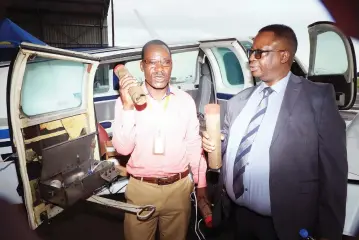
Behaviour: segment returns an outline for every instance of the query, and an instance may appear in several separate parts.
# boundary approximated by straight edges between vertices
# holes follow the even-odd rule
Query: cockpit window
[[[23,113],[28,116],[32,116],[74,108],[81,106],[82,100],[83,81],[86,70],[86,64],[80,62],[76,62],[63,60],[57,60],[42,58],[36,58],[36,61],[28,62],[24,75],[23,83],[21,91],[21,105]]]

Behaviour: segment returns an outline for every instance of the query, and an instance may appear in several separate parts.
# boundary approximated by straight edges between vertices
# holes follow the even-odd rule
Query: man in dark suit
[[[284,25],[269,25],[260,30],[254,40],[252,49],[249,51],[250,69],[254,77],[259,77],[263,81],[256,86],[244,90],[228,101],[224,123],[222,149],[224,155],[221,176],[225,191],[234,204],[236,219],[236,239],[249,239],[270,240],[274,239],[289,240],[300,239],[299,231],[304,228],[316,239],[327,239],[334,240],[341,239],[344,225],[347,187],[347,177],[348,171],[346,147],[346,126],[338,111],[332,85],[315,83],[291,73],[290,69],[297,49],[297,38],[292,29]],[[214,151],[215,146],[205,131],[202,140],[204,149],[208,152]]]

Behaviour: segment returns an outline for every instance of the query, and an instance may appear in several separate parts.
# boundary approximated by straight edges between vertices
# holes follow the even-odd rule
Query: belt
[[[183,178],[187,177],[189,173],[189,169],[187,169],[187,170],[181,173],[177,173],[177,174],[166,177],[157,178],[153,177],[143,177],[135,176],[131,175],[131,177],[135,178],[135,179],[149,183],[160,185],[167,185],[172,184]]]

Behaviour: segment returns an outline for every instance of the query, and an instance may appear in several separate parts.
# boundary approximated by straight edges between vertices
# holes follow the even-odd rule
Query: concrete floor
[[[80,239],[89,240],[114,239],[119,240],[124,239],[123,232],[123,226],[124,214],[122,211],[88,202],[81,202],[55,217],[55,219],[48,224],[42,224],[36,231],[43,240],[76,240]],[[232,233],[227,229],[212,231],[201,225],[201,229],[207,240],[217,240],[232,239]],[[188,240],[198,240],[198,239],[194,231],[194,214],[193,214],[187,237]],[[123,193],[116,196],[111,196],[111,198],[124,201]]]
[[[80,202],[64,212],[60,214],[52,221],[48,224],[42,224],[36,231],[43,240],[76,240],[80,239],[89,240],[102,240],[100,239],[120,240],[124,239],[123,232],[123,224],[124,214],[122,211],[87,202]],[[207,240],[226,240],[233,239],[233,234],[230,229],[234,229],[230,222],[221,229],[214,231],[201,225],[201,229],[206,239]],[[193,213],[188,233],[187,240],[198,240],[198,239],[194,231],[194,215]],[[108,198],[124,201],[124,197],[122,193]],[[343,240],[359,240],[359,238],[343,237]]]

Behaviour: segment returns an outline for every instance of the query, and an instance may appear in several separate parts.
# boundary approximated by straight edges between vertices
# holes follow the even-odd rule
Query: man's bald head
[[[293,59],[295,54],[296,54],[298,43],[296,35],[293,30],[293,29],[285,25],[281,24],[273,24],[264,27],[260,29],[258,33],[268,32],[272,32],[275,36],[276,39],[286,46],[287,50],[290,51]]]

